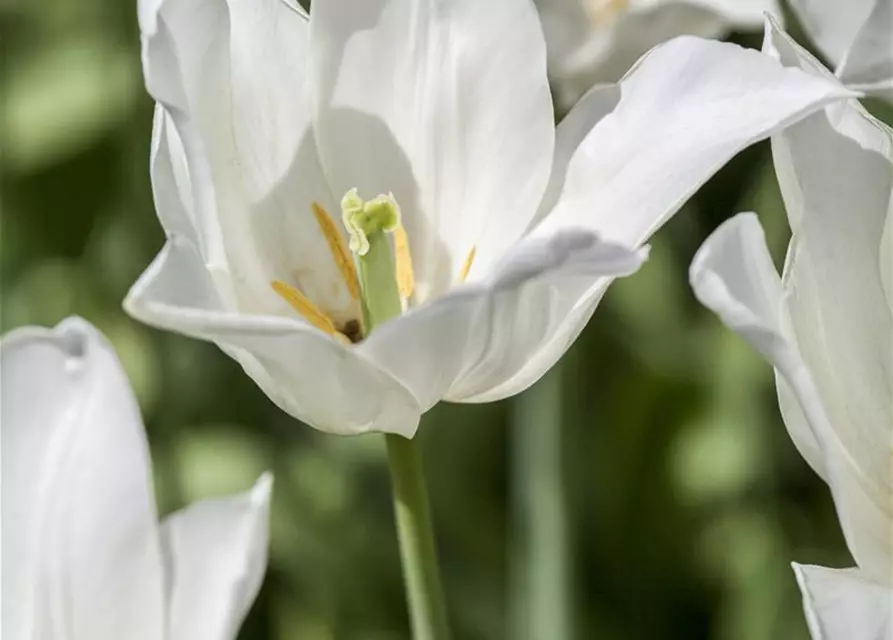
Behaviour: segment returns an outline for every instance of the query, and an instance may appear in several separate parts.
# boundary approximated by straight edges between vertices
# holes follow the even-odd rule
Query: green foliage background
[[[736,157],[654,240],[651,259],[639,274],[614,285],[589,326],[558,370],[522,399],[481,406],[441,405],[426,416],[419,437],[424,448],[442,563],[456,638],[515,638],[522,635],[525,515],[539,523],[557,506],[565,508],[574,637],[605,639],[805,639],[806,631],[790,560],[839,566],[850,564],[827,489],[798,456],[779,418],[770,367],[695,302],[686,283],[687,266],[697,246],[720,221],[741,210],[758,210],[779,259],[785,249],[787,229],[766,143]],[[147,169],[152,105],[142,86],[134,2],[99,0],[0,1],[0,40],[3,44],[2,215],[0,322],[4,331],[28,323],[51,325],[74,313],[100,326],[118,349],[141,402],[153,453],[159,508],[164,514],[194,499],[246,489],[265,468],[276,471],[270,568],[240,639],[396,639],[409,637],[381,437],[337,438],[317,433],[277,410],[231,360],[213,346],[147,328],[124,316],[119,302],[164,241],[154,214]],[[529,433],[514,423],[552,393],[560,393],[561,422],[538,425],[561,444],[560,474],[567,494],[548,493],[544,512],[524,512],[541,460],[523,454]],[[758,35],[735,37],[757,47]]]

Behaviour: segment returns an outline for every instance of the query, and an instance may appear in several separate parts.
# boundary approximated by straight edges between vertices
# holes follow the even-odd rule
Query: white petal
[[[793,568],[803,596],[804,609],[813,640],[884,640],[893,637],[893,589],[869,580],[857,569],[831,569],[818,566],[794,564]]]
[[[515,248],[487,279],[460,287],[427,305],[383,325],[357,348],[412,390],[421,407],[426,410],[443,397],[449,400],[466,401],[489,391],[514,375],[554,332],[580,293],[601,277],[625,275],[635,272],[646,254],[603,242],[589,232],[566,230],[552,237],[527,239]]]
[[[2,366],[2,520],[3,524],[2,635],[9,638],[88,640],[157,640],[163,636],[164,615],[162,569],[146,442],[137,405],[112,348],[94,328],[80,319],[69,319],[53,330],[31,327],[17,330],[4,337],[0,351]]]
[[[549,52],[550,75],[556,80],[560,104],[569,105],[596,83],[617,82],[639,57],[655,46],[677,36],[692,35],[717,39],[731,29],[755,29],[761,25],[764,12],[781,13],[775,0],[669,0],[630,2],[629,6],[611,10],[610,3],[588,0],[538,0]]]
[[[196,183],[194,171],[201,163],[187,163],[181,130],[166,111],[160,108],[156,114],[152,167],[156,204],[169,236],[167,245],[130,291],[124,305],[129,314],[149,324],[215,342],[241,363],[246,372],[276,404],[292,415],[328,432],[348,434],[374,429],[414,434],[420,414],[411,395],[398,383],[318,331],[287,308],[281,316],[257,314],[268,310],[261,296],[272,292],[268,282],[257,282],[253,290],[238,280],[242,272],[231,272],[227,259],[215,251],[218,220],[214,211],[201,216],[202,204],[184,197]],[[289,218],[280,219],[282,243],[289,241]],[[317,247],[327,253],[325,240],[319,237]]]
[[[579,67],[587,70],[593,68],[600,59],[599,53],[609,50],[604,47],[585,58],[582,64],[576,65],[577,53],[593,36],[593,26],[587,13],[585,3],[578,0],[534,0],[538,9],[547,46],[547,58],[549,77],[556,82],[557,98],[561,106],[571,105],[595,84],[601,81],[598,77],[579,77],[584,75]],[[618,78],[608,78],[608,82]]]
[[[266,569],[269,523],[269,511],[272,477],[265,473],[251,491],[238,495],[195,503],[167,518],[162,525],[162,541],[169,572],[168,579],[170,610],[168,639],[173,640],[234,640],[242,623],[258,592]]]
[[[698,187],[741,149],[806,115],[844,93],[835,81],[824,82],[780,68],[765,56],[731,45],[684,37],[658,47],[645,57],[620,83],[618,104],[609,115],[600,118],[572,156],[563,179],[555,172],[549,184],[564,183],[558,206],[540,225],[544,230],[577,225],[590,228],[607,239],[629,247],[642,242],[672,216]],[[611,281],[604,278],[581,296],[553,337],[514,378],[480,400],[494,400],[512,395],[534,383],[555,363],[584,327]],[[591,94],[605,100],[610,96],[610,88]]]
[[[698,300],[717,314],[727,326],[743,337],[768,360],[782,370],[784,376],[779,384],[781,391],[797,397],[797,403],[784,413],[787,420],[789,411],[794,420],[785,422],[795,444],[806,460],[821,477],[827,478],[823,454],[809,417],[827,423],[823,408],[812,383],[807,380],[805,389],[790,389],[792,374],[805,369],[789,330],[782,284],[772,262],[761,226],[755,214],[739,214],[721,225],[701,246],[691,264],[690,277],[691,285]],[[808,407],[801,407],[799,400],[804,397],[812,399]],[[809,418],[799,419],[805,413]]]
[[[159,217],[170,235],[188,225],[175,221],[183,213],[172,203],[174,190],[159,164],[164,153],[171,154],[174,167],[179,196],[198,237],[198,247],[208,266],[230,273],[233,292],[220,291],[229,308],[291,314],[268,284],[276,278],[297,286],[337,321],[345,321],[358,314],[358,303],[349,296],[310,207],[316,201],[337,218],[336,206],[320,168],[310,121],[310,105],[306,89],[307,19],[283,0],[165,0],[152,7],[154,29],[143,27],[144,67],[148,89],[166,109],[156,120],[157,149],[152,175]]]
[[[791,353],[785,326],[782,285],[771,259],[763,231],[755,214],[746,212],[724,222],[701,246],[691,264],[690,279],[697,298],[706,306],[720,315],[724,323],[747,339],[766,359],[788,361],[799,354]]]
[[[568,166],[579,146],[594,127],[616,108],[621,96],[620,86],[613,84],[607,84],[594,87],[590,90],[575,104],[573,108],[560,122],[556,128],[555,147],[550,177],[536,216],[529,225],[529,229],[535,228],[553,209],[560,199],[567,176]]]
[[[127,312],[148,324],[214,342],[241,363],[246,372],[277,405],[290,414],[323,431],[345,435],[373,431],[384,431],[412,435],[417,427],[420,412],[411,394],[389,375],[358,355],[355,350],[344,346],[302,321],[295,318],[246,314],[226,310],[216,295],[208,273],[200,268],[200,260],[191,245],[172,239],[130,291],[124,305]]]
[[[793,235],[784,273],[787,304],[801,353],[819,389],[830,420],[854,463],[872,484],[882,488],[877,500],[893,516],[889,500],[893,493],[890,449],[893,437],[893,314],[887,301],[884,282],[893,270],[893,263],[883,257],[882,242],[893,202],[893,131],[867,114],[855,100],[834,105],[772,138],[774,160]],[[813,59],[771,24],[769,42],[784,62],[818,74],[828,73],[815,67]],[[890,555],[889,541],[884,552],[853,548],[857,557],[878,553]]]
[[[238,285],[226,265],[212,259],[216,218],[194,216],[189,201],[179,197],[188,186],[189,179],[178,129],[163,109],[157,110],[152,169],[156,203],[169,234],[168,244],[129,292],[124,307],[134,317],[149,324],[215,342],[239,362],[269,397],[288,413],[320,429],[337,433],[355,433],[378,428],[404,433],[415,432],[419,415],[411,396],[399,384],[356,357],[291,312],[280,317],[238,312],[236,302]],[[265,282],[262,291],[273,291]],[[319,239],[320,246],[325,248],[325,240]],[[305,390],[308,398],[299,397]]]
[[[891,210],[888,214],[880,245],[880,258],[879,260],[882,283],[890,312],[893,314],[893,210]],[[893,209],[893,202],[891,203],[891,209]]]
[[[832,101],[848,95],[836,82],[815,78],[793,69],[785,69],[765,55],[733,45],[683,36],[658,47],[643,58],[620,83],[620,101],[612,113],[601,119],[581,144],[569,164],[562,196],[555,210],[543,223],[548,226],[577,225],[591,228],[611,240],[631,246],[644,242],[714,173],[742,149],[799,120]]]
[[[868,476],[864,463],[853,455],[852,445],[836,423],[829,421],[828,400],[815,384],[813,372],[809,369],[789,325],[781,282],[774,270],[759,223],[753,214],[741,214],[724,223],[705,241],[692,262],[690,273],[691,284],[698,299],[765,356],[775,367],[783,382],[779,384],[779,398],[788,431],[804,458],[829,483],[849,547],[860,566],[871,576],[889,574],[891,558],[890,538],[891,530],[890,493],[884,484],[889,482],[889,470],[882,476]],[[878,443],[884,454],[889,455],[889,444]]]
[[[392,191],[400,204],[412,250],[419,299],[443,292],[453,282],[472,246],[478,246],[473,274],[481,274],[515,242],[535,213],[549,174],[554,132],[552,105],[545,70],[545,45],[536,13],[529,0],[331,0],[315,4],[311,12],[311,54],[317,103],[314,123],[327,176],[336,194],[355,186],[364,198]]]
[[[790,0],[791,7],[797,15],[806,31],[822,52],[835,65],[839,64],[844,58],[854,42],[859,31],[863,26],[878,0],[847,0],[843,3],[839,0]]]
[[[858,32],[852,46],[837,70],[837,74],[846,85],[876,93],[883,93],[889,98],[889,92],[893,92],[893,0],[876,0],[874,8]]]

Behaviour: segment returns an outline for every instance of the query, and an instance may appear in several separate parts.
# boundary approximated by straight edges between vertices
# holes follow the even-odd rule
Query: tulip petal
[[[448,400],[463,401],[485,392],[512,376],[550,337],[580,293],[600,277],[626,275],[636,271],[646,254],[603,242],[590,231],[565,230],[553,236],[524,239],[486,279],[459,287],[433,302],[383,325],[358,346],[358,350],[390,373],[412,391],[424,411],[444,397]]]
[[[182,231],[183,226],[194,226],[200,251],[208,267],[230,273],[233,292],[221,291],[228,306],[291,315],[290,309],[268,286],[272,280],[282,280],[298,287],[338,322],[358,317],[358,302],[350,296],[312,210],[316,202],[337,219],[337,204],[321,171],[310,121],[310,106],[306,83],[308,31],[307,16],[284,0],[159,0],[141,3],[144,69],[148,90],[163,107],[156,117],[153,162],[153,184],[159,216],[168,234]],[[162,174],[165,153],[175,168],[177,190]],[[184,208],[190,221],[177,222]],[[173,202],[175,194],[185,203],[180,207]]]
[[[835,81],[823,81],[782,68],[767,57],[732,45],[683,36],[656,48],[643,58],[617,86],[617,105],[608,116],[601,117],[573,153],[564,176],[553,172],[549,185],[563,184],[554,210],[544,218],[538,229],[548,232],[566,225],[590,228],[607,240],[627,246],[640,244],[669,219],[706,180],[741,149],[847,94]],[[479,402],[496,400],[518,393],[533,384],[560,358],[582,330],[612,280],[604,278],[580,296],[550,341],[510,380],[473,400]],[[593,92],[593,103],[581,105],[581,109],[594,109],[595,100],[608,100],[611,88]]]
[[[889,99],[893,99],[893,0],[876,0],[872,11],[857,33],[854,41],[846,56],[841,62],[836,71],[841,80],[849,86],[874,93],[880,93]]]
[[[721,225],[704,243],[695,256],[690,269],[690,280],[697,298],[769,360],[781,379],[779,398],[786,426],[797,448],[815,471],[827,481],[832,491],[844,534],[856,560],[866,572],[876,578],[889,577],[891,520],[889,492],[884,486],[890,475],[872,476],[852,449],[845,433],[829,419],[826,399],[803,358],[802,351],[792,330],[781,282],[772,264],[759,222],[753,214],[739,214]]]
[[[470,249],[477,247],[471,278],[479,277],[515,243],[535,213],[548,177],[554,137],[553,109],[546,74],[545,44],[535,9],[528,0],[421,0],[331,0],[314,4],[311,13],[311,58],[316,96],[315,128],[326,173],[336,194],[356,187],[363,198],[392,192],[400,204],[412,250],[418,302],[443,292],[454,282]]]
[[[868,579],[857,569],[833,569],[810,565],[801,565],[794,563],[793,567],[802,593],[805,613],[813,640],[882,640],[893,636],[893,591],[890,587],[878,584]]]
[[[229,311],[223,307],[207,272],[200,269],[200,258],[191,245],[172,239],[130,291],[124,305],[128,313],[148,324],[197,338],[214,342],[241,364],[246,372],[277,405],[291,415],[323,431],[346,435],[375,431],[394,432],[409,436],[415,432],[421,414],[414,398],[398,381],[350,349],[297,318],[258,315]]]
[[[743,337],[768,360],[783,372],[779,385],[797,399],[797,404],[790,409],[795,420],[786,424],[793,440],[801,454],[819,475],[827,479],[824,456],[812,421],[827,424],[823,406],[808,375],[799,375],[806,370],[790,332],[782,284],[771,259],[762,229],[755,214],[748,213],[738,215],[722,224],[702,245],[691,264],[690,279],[693,290],[699,301],[717,314],[728,327]],[[799,404],[805,397],[809,403],[805,408]]]
[[[2,519],[3,523],[2,636],[10,638],[66,638],[72,640],[156,640],[164,635],[163,572],[146,442],[137,404],[116,356],[104,338],[85,321],[71,318],[52,330],[30,327],[7,334],[0,348],[2,367]]]
[[[572,225],[593,229],[610,240],[631,246],[640,244],[666,222],[702,184],[740,150],[805,117],[829,103],[850,94],[835,81],[816,78],[794,69],[786,69],[765,55],[730,44],[682,36],[652,50],[620,81],[620,100],[611,114],[599,121],[577,149],[569,163],[561,199],[543,224],[550,228]]]
[[[843,2],[836,0],[790,0],[791,7],[818,48],[835,66],[841,63],[847,55],[866,21],[879,0],[850,0]]]
[[[893,416],[893,314],[886,298],[885,281],[893,271],[893,263],[882,247],[893,204],[893,130],[871,117],[856,101],[845,101],[831,106],[773,137],[772,144],[774,161],[793,236],[783,275],[790,318],[804,359],[819,390],[831,423],[857,468],[879,488],[872,499],[892,516],[893,472],[890,455]],[[785,64],[798,67],[817,75],[829,75],[813,58],[771,23],[767,32],[767,48]],[[882,549],[852,548],[857,559],[878,555],[891,556],[889,539],[881,543]]]
[[[530,223],[528,230],[535,228],[554,208],[560,199],[567,176],[568,166],[579,146],[593,128],[616,108],[621,96],[620,87],[614,83],[594,87],[585,94],[559,123],[556,129],[554,153],[550,177],[536,216]]]
[[[879,260],[882,284],[887,302],[891,315],[893,315],[893,268],[889,265],[893,265],[893,215],[888,214],[884,231],[881,238],[880,255],[880,260]]]
[[[717,39],[731,29],[756,29],[762,24],[764,12],[780,13],[776,0],[663,0],[659,2],[627,3],[613,3],[618,8],[612,11],[611,3],[585,2],[578,0],[537,0],[549,53],[550,76],[556,81],[560,105],[571,105],[596,83],[615,82],[644,54],[653,47],[677,36],[690,35]]]
[[[168,243],[127,295],[124,305],[126,312],[145,323],[216,343],[235,359],[266,394],[286,412],[324,431],[347,434],[376,430],[414,433],[420,415],[412,397],[401,385],[288,310],[280,316],[238,311],[240,306],[265,311],[265,304],[237,285],[224,257],[219,261],[215,255],[216,217],[195,215],[201,207],[182,195],[192,189],[190,170],[197,165],[188,166],[180,129],[163,107],[156,111],[152,161],[153,186],[159,215],[168,232]],[[262,285],[263,292],[273,292],[268,283]]]
[[[266,569],[269,522],[269,512],[272,477],[265,473],[251,491],[239,495],[195,503],[167,518],[162,524],[162,543],[169,571],[169,640],[233,640],[258,592]]]

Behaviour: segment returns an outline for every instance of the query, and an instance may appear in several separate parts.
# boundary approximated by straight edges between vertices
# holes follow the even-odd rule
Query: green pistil
[[[350,249],[356,255],[358,276],[361,292],[364,325],[367,333],[385,321],[399,315],[402,309],[395,273],[395,264],[390,242],[386,234],[396,229],[400,222],[400,209],[392,195],[380,195],[365,203],[358,195],[356,189],[352,189],[341,199],[342,218],[350,236]]]

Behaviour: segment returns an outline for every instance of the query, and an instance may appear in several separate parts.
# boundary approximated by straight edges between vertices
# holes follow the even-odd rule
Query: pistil
[[[368,331],[385,321],[402,313],[401,293],[397,281],[394,257],[387,234],[400,228],[400,209],[392,195],[380,195],[365,203],[358,195],[356,189],[351,189],[342,199],[342,219],[351,236],[350,247],[356,256],[358,276],[360,286],[364,325]]]

